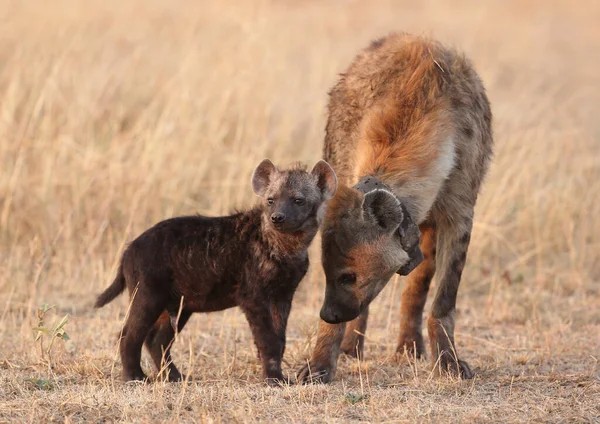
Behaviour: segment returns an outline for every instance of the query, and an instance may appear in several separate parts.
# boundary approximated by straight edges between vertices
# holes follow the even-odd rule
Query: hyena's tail
[[[102,307],[113,300],[124,291],[126,283],[122,268],[120,264],[116,277],[111,285],[102,293],[97,298],[94,307],[98,308]]]

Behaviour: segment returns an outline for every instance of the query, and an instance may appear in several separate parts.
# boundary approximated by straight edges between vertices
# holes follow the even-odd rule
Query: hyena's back
[[[402,294],[398,352],[424,356],[425,348],[422,333],[422,315],[432,277],[437,274],[436,291],[427,323],[433,363],[438,371],[444,370],[464,378],[472,378],[473,373],[468,364],[457,356],[454,335],[456,299],[472,231],[474,209],[481,183],[486,173],[492,152],[491,109],[482,83],[468,60],[462,55],[432,40],[405,34],[393,34],[373,43],[359,54],[331,92],[324,150],[324,157],[334,168],[341,184],[351,187],[360,180],[372,176],[384,183],[407,210],[420,229],[420,246],[424,259],[408,276]],[[321,322],[317,346],[311,360],[311,369],[324,375],[323,381],[330,381],[335,373],[337,354],[341,348],[346,353],[361,355],[368,315],[367,308],[344,328]],[[353,205],[341,198],[328,206],[328,225],[333,228],[332,220],[338,223],[336,231],[353,231],[344,227],[344,210]],[[374,259],[356,257],[353,266],[358,272]],[[388,244],[383,244],[373,256],[384,257],[393,247]],[[382,270],[375,270],[373,280],[381,277]],[[338,257],[329,251],[330,259]]]
[[[323,157],[334,166],[341,183],[353,185],[359,173],[380,173],[383,169],[387,179],[401,194],[415,202],[412,212],[420,223],[428,216],[436,220],[456,223],[457,219],[472,218],[472,210],[492,152],[491,111],[483,85],[467,59],[462,55],[431,40],[406,34],[395,34],[374,42],[358,56],[330,93],[329,113]]]

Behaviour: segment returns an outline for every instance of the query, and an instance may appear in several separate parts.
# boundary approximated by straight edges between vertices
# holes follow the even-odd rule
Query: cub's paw
[[[279,375],[281,376],[270,377],[266,377],[265,380],[268,386],[273,387],[283,387],[287,385],[292,385],[292,381],[288,378],[282,376],[284,375]]]
[[[169,370],[167,371],[162,373],[157,376],[157,380],[161,381],[165,380],[172,383],[176,383],[188,381],[192,381],[194,380],[190,377],[186,375],[182,374],[175,370]]]
[[[144,373],[140,371],[136,372],[125,372],[125,370],[122,374],[122,378],[123,382],[130,384],[143,384],[148,383],[150,382],[148,378]]]

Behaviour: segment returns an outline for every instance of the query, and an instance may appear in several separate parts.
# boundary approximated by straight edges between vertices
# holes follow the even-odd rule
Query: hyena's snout
[[[360,313],[360,309],[359,305],[346,304],[338,302],[332,302],[326,298],[320,312],[320,316],[322,320],[330,324],[337,324],[350,321],[356,318]]]
[[[272,214],[270,218],[272,223],[276,224],[280,224],[284,222],[285,220],[285,214],[281,212],[276,212]]]

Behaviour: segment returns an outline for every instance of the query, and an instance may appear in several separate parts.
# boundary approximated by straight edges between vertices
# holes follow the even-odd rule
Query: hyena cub
[[[337,187],[337,177],[328,163],[321,159],[309,173],[299,167],[280,171],[266,158],[255,169],[251,180],[254,193],[264,199],[262,203],[250,210],[223,217],[188,216],[169,219],[156,224],[133,241],[123,254],[117,276],[112,284],[98,297],[95,307],[101,307],[111,301],[127,288],[131,297],[130,311],[122,333],[120,348],[123,380],[144,380],[146,376],[140,366],[142,343],[146,346],[159,371],[164,361],[169,381],[179,381],[183,378],[171,359],[170,350],[176,331],[181,331],[193,312],[211,312],[239,306],[248,320],[263,366],[264,377],[271,386],[286,382],[280,369],[286,341],[286,327],[294,292],[307,271],[309,263],[307,249],[318,230],[327,200],[333,196]]]

